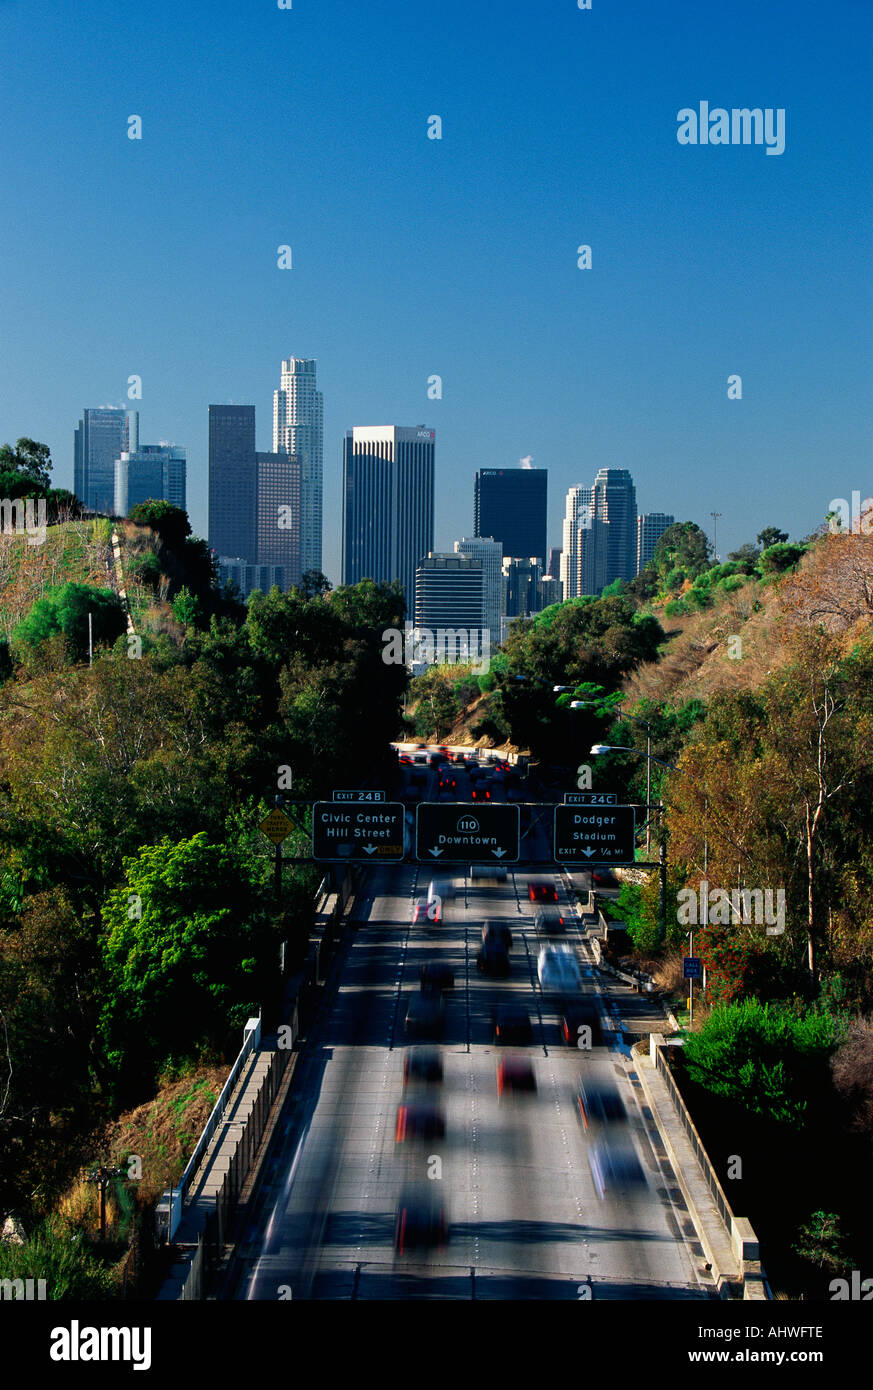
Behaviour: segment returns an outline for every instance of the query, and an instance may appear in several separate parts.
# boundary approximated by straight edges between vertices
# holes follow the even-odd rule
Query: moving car
[[[429,1038],[441,1035],[444,1027],[445,1015],[445,1007],[441,993],[425,994],[418,992],[411,995],[406,1015],[405,1024],[407,1037],[422,1037]]]
[[[580,993],[582,980],[580,966],[570,947],[566,945],[543,947],[539,952],[537,966],[537,975],[542,992],[570,995]]]
[[[508,951],[512,948],[512,935],[509,926],[503,922],[489,919],[483,923],[482,932],[482,939],[483,943],[491,941],[499,942]]]
[[[559,907],[554,904],[539,904],[536,909],[534,915],[535,929],[538,935],[562,934],[566,930],[567,920]]]
[[[454,988],[454,973],[451,967],[444,962],[436,960],[424,962],[420,969],[420,987],[422,993],[440,993]]]
[[[494,1042],[504,1045],[527,1044],[531,1042],[533,1035],[530,1017],[526,1008],[522,1005],[513,1003],[499,1005],[494,1016]]]
[[[449,1241],[449,1228],[445,1210],[438,1195],[434,1190],[439,1184],[433,1184],[428,1187],[411,1187],[402,1191],[397,1205],[395,1223],[395,1250],[401,1255],[410,1249],[442,1247]]]
[[[402,1103],[397,1110],[395,1133],[395,1142],[400,1143],[412,1140],[427,1140],[444,1138],[446,1131],[445,1119],[442,1109],[433,1103],[424,1102]]]
[[[510,972],[509,956],[506,947],[499,942],[495,940],[484,942],[477,955],[477,967],[482,973],[500,977],[507,977]]]
[[[646,1178],[635,1150],[629,1139],[599,1139],[588,1147],[589,1165],[596,1190],[603,1201],[608,1193],[617,1192],[627,1188],[646,1185]]]
[[[528,894],[530,902],[558,903],[558,892],[553,882],[540,879],[530,880],[528,887]]]
[[[441,1055],[436,1047],[416,1046],[408,1049],[404,1057],[403,1080],[404,1087],[414,1083],[423,1083],[439,1086],[443,1080],[443,1065]]]
[[[531,1062],[526,1058],[508,1056],[500,1059],[497,1069],[497,1081],[498,1097],[502,1096],[505,1091],[526,1093],[530,1094],[536,1092],[536,1081]]]
[[[441,903],[439,899],[430,900],[418,897],[413,904],[412,921],[413,925],[431,922],[440,923],[442,914]]]
[[[593,1125],[601,1126],[627,1122],[627,1113],[623,1102],[616,1088],[610,1084],[602,1082],[586,1082],[582,1078],[578,1087],[576,1100],[578,1116],[584,1128],[588,1129]]]
[[[589,1028],[591,1047],[598,1045],[602,1042],[602,1036],[599,1013],[595,1005],[590,1002],[565,1003],[560,1016],[560,1028],[563,1039],[569,1046],[579,1048],[581,1043],[583,1051],[588,1034],[580,1035],[580,1028]]]
[[[490,788],[482,785],[474,785],[471,789],[471,798],[473,802],[482,801],[492,801],[492,793]]]

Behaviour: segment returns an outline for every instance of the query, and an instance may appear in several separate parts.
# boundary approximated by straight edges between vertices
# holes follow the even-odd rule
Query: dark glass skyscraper
[[[515,468],[511,469],[480,469],[475,476],[474,505],[474,536],[490,537],[502,543],[504,557],[528,558],[535,557],[544,565],[547,553],[547,469]]]
[[[115,464],[123,452],[135,452],[139,446],[138,426],[139,420],[138,412],[106,407],[85,409],[74,436],[74,492],[85,507],[108,514],[114,512],[115,480]]]
[[[420,560],[432,551],[434,528],[434,471],[435,431],[422,427],[356,427],[346,434],[344,449],[342,584],[354,584],[365,578],[387,583],[399,578],[405,592],[407,617],[411,620],[414,609],[415,572]]]
[[[257,467],[255,452],[255,407],[251,405],[215,405],[209,405],[209,544],[218,555],[254,561],[256,557]]]

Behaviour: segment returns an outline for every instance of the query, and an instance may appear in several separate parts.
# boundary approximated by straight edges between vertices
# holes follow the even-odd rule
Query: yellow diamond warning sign
[[[293,828],[293,823],[283,811],[275,808],[260,824],[260,830],[275,844],[280,844],[290,833]]]

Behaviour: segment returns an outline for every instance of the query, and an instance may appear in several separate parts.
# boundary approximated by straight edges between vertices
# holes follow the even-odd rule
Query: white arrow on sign
[[[503,848],[491,851],[495,856],[499,858],[506,854],[508,852]]]
[[[581,853],[585,854],[586,856],[590,857],[596,852],[591,848],[589,847],[582,850]]]
[[[433,848],[428,851],[435,857],[439,856],[443,852],[442,849],[433,849]]]
[[[376,852],[376,846],[364,846],[364,851],[369,854]]]

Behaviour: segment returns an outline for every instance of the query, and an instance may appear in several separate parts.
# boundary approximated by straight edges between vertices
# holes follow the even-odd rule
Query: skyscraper
[[[511,469],[481,469],[475,474],[474,497],[474,537],[491,537],[501,542],[504,557],[537,557],[542,565],[545,561],[547,550],[547,470],[522,467]]]
[[[298,583],[302,573],[301,534],[302,525],[301,482],[302,466],[298,456],[283,452],[262,453],[255,450],[255,406],[209,405],[209,492],[210,504],[209,541],[219,560],[222,572],[238,582],[244,594],[261,582],[259,575],[269,574],[270,580],[287,589]]]
[[[139,416],[137,411],[126,411],[121,408],[86,408],[74,435],[74,492],[84,507],[111,515],[114,509],[115,487],[115,464],[122,452],[137,451],[139,444]]]
[[[653,557],[656,544],[661,535],[675,522],[675,518],[671,515],[660,513],[639,514],[637,521],[637,546],[636,569],[638,574]]]
[[[483,567],[480,560],[456,553],[452,554],[432,552],[422,558],[417,567],[415,586],[414,626],[416,630],[424,628],[431,631],[451,629],[481,632],[485,626],[485,593]]]
[[[501,620],[504,604],[504,582],[502,568],[502,547],[499,541],[489,538],[463,538],[454,542],[454,552],[479,560],[483,568],[485,607],[485,626],[489,629],[491,647],[496,646],[500,642]]]
[[[186,511],[186,484],[187,450],[176,445],[156,445],[144,445],[135,451],[123,451],[115,464],[114,495],[114,513],[119,516],[126,516],[138,504],[150,499],[164,499]]]
[[[422,427],[381,426],[377,427],[355,427],[346,433],[344,448],[343,493],[343,584],[354,584],[365,578],[389,583],[398,578],[405,589],[407,617],[413,615],[416,566],[432,550],[434,525],[434,471],[435,431]]]
[[[316,388],[316,360],[292,357],[281,362],[280,387],[274,392],[273,409],[273,452],[298,456],[301,467],[301,498],[300,543],[302,570],[322,569],[323,418],[323,395]]]
[[[255,407],[251,405],[232,405],[210,404],[208,408],[209,420],[209,544],[218,556],[238,558],[251,562],[256,559],[257,465],[255,454]]]
[[[576,486],[569,489],[563,526],[563,551],[561,565],[562,586],[565,599],[581,595],[598,595],[616,579],[631,580],[636,574],[636,547],[637,517],[635,488],[630,473],[624,469],[600,469],[591,487]]]

